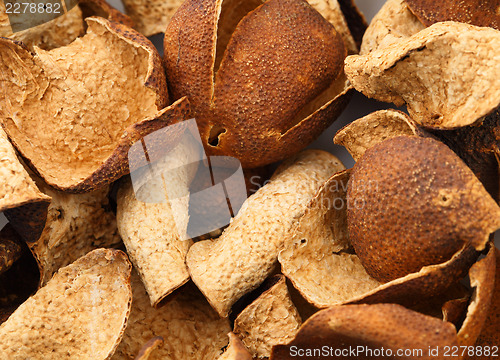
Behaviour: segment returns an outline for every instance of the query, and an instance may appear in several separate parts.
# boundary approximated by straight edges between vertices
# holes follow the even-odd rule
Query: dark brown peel
[[[442,0],[438,1],[428,0],[404,0],[410,9],[424,25],[429,26],[435,23],[445,21],[454,21],[461,22],[483,27],[491,27],[500,31],[500,15],[499,4],[497,0]]]
[[[346,54],[344,42],[333,26],[303,0],[271,0],[264,3],[256,2],[251,4],[253,9],[236,24],[232,24],[227,7],[235,6],[235,2],[208,0],[189,0],[180,7],[167,28],[164,43],[165,51],[164,60],[170,88],[174,97],[188,96],[191,101],[205,147],[209,155],[228,155],[238,158],[246,168],[262,166],[292,155],[307,145],[323,131],[343,109],[348,98],[345,94],[349,91],[342,73],[343,60]]]
[[[480,251],[484,249],[491,233],[500,227],[500,209],[471,171],[448,147],[438,141],[428,138],[400,136],[384,141],[367,150],[354,167],[348,188],[347,199],[350,203],[358,202],[364,206],[353,206],[348,211],[348,223],[350,240],[368,273],[382,281],[392,280],[420,270],[423,266],[443,263],[464,247],[471,246]]]
[[[0,274],[4,273],[7,270],[12,266],[14,262],[18,260],[22,256],[23,248],[19,238],[12,226],[7,225],[0,231]]]
[[[5,85],[2,111],[2,124],[10,139],[31,166],[54,188],[71,192],[88,192],[110,183],[129,171],[128,152],[133,143],[150,133],[186,119],[189,115],[189,103],[184,97],[169,107],[166,82],[160,57],[148,39],[124,25],[99,18],[88,18],[89,28],[86,35],[70,45],[49,51],[38,50],[33,54],[6,38],[1,41]],[[175,130],[164,140],[163,149],[174,145],[179,134]],[[47,132],[41,134],[35,126],[40,120],[40,113],[44,114]],[[93,61],[89,67],[86,57],[92,54]],[[27,91],[27,98],[17,96]],[[17,113],[20,106],[24,112]]]
[[[274,346],[270,360],[297,359],[297,355],[293,356],[293,350],[320,349],[327,348],[329,359],[341,359],[349,357],[349,348],[367,347],[373,351],[371,357],[367,351],[356,353],[352,356],[358,359],[388,358],[393,359],[447,359],[441,350],[446,346],[457,346],[455,327],[450,323],[409,310],[401,306],[393,304],[378,304],[374,305],[352,305],[336,306],[320,311],[307,320],[301,327],[294,340],[286,345]],[[427,350],[437,346],[441,349],[438,356],[432,356]],[[409,349],[410,353],[406,356],[396,356],[398,349]],[[303,358],[320,359],[317,351],[314,355],[308,355],[304,352]],[[383,347],[388,355],[373,355],[376,350],[380,351]]]

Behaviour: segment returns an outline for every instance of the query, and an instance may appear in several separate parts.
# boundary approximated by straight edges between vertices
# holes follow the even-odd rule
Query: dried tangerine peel
[[[381,283],[369,276],[356,255],[345,252],[350,246],[348,238],[346,213],[347,209],[346,198],[346,193],[349,176],[349,171],[344,171],[334,175],[325,182],[294,225],[291,231],[287,233],[284,242],[284,247],[278,258],[283,272],[300,292],[304,298],[317,307],[322,308],[347,301],[364,294],[378,287]]]
[[[21,240],[19,236],[11,226],[7,224],[0,232],[0,275],[9,269],[13,264],[16,261],[21,257],[23,250]]]
[[[335,306],[318,312],[304,323],[293,341],[288,344],[274,347],[271,360],[295,359],[291,350],[291,346],[296,346],[296,349],[313,349],[327,346],[333,349],[349,349],[349,347],[365,346],[373,350],[382,348],[393,350],[393,357],[398,349],[421,349],[423,354],[415,357],[421,359],[448,359],[442,355],[444,346],[457,346],[456,333],[454,326],[450,323],[412,311],[395,304],[376,304],[374,305],[353,305]],[[440,349],[439,356],[430,356],[428,352],[429,347],[434,349],[437,345]],[[375,357],[364,354],[358,354],[358,359],[372,359]]]
[[[345,147],[356,161],[362,156],[367,149],[389,138],[402,135],[409,135],[407,136],[417,135],[417,130],[416,126],[409,116],[400,111],[391,109],[376,111],[352,122],[338,131],[334,138],[334,143]]]
[[[370,23],[364,34],[359,54],[364,55],[375,50],[384,48],[401,40],[409,37],[426,28],[410,10],[404,0],[387,0],[382,7],[374,17]]]
[[[222,316],[227,316],[233,304],[243,295],[257,288],[271,273],[277,261],[278,254],[283,246],[284,237],[290,230],[295,219],[301,215],[319,187],[331,174],[345,168],[336,157],[326,152],[317,150],[307,150],[287,160],[272,177],[270,182],[246,200],[236,217],[216,241],[209,240],[196,243],[190,248],[187,258],[187,264],[192,279],[207,298],[216,311]]]
[[[386,283],[382,283],[372,278],[366,271],[357,255],[351,253],[346,221],[346,214],[348,207],[356,206],[356,202],[348,203],[346,197],[349,175],[349,170],[334,175],[328,179],[308,205],[306,210],[285,238],[285,245],[278,258],[283,272],[291,281],[305,299],[315,306],[320,308],[349,303],[370,303],[391,302],[414,306],[422,298],[433,296],[445,291],[453,281],[457,281],[465,276],[469,267],[473,264],[477,257],[475,250],[469,247],[460,250],[449,260],[441,264],[423,267],[420,271]]]
[[[139,32],[148,37],[160,33],[164,33],[172,17],[182,3],[184,2],[180,0],[156,0],[152,1],[146,0],[125,0],[123,1],[127,15],[133,20],[135,27]]]
[[[473,124],[497,108],[500,100],[500,80],[497,75],[500,71],[500,31],[489,28],[480,28],[467,24],[452,22],[435,24],[404,40],[362,56],[354,55],[346,59],[345,72],[355,88],[367,96],[381,101],[392,102],[399,106],[406,104],[411,118],[422,126],[443,129],[450,129]]]
[[[91,191],[116,179],[128,171],[127,153],[132,143],[144,136],[167,125],[184,119],[189,111],[187,100],[182,99],[166,109],[167,99],[166,83],[160,58],[150,41],[124,25],[95,17],[86,19],[89,27],[86,35],[67,46],[48,51],[37,49],[35,55],[9,39],[2,39],[0,43],[3,65],[4,96],[1,101],[0,114],[5,130],[16,147],[44,179],[53,187],[75,192]],[[44,127],[47,131],[39,132],[40,113],[43,115]],[[175,140],[167,137],[166,142]]]
[[[239,12],[242,5],[233,1],[199,0],[188,0],[181,6],[168,26],[165,36],[165,64],[174,99],[187,95],[192,103],[205,147],[210,154],[238,157],[244,167],[258,167],[284,158],[303,148],[324,130],[345,106],[345,81],[341,75],[345,51],[342,38],[322,16],[304,2],[296,0],[271,0],[261,4],[260,0],[244,4],[245,11],[254,10],[247,14]],[[321,98],[319,107],[311,109],[307,105]],[[297,69],[305,69],[297,64],[311,64],[297,76]],[[330,87],[334,95],[322,95]]]
[[[368,273],[381,281],[389,281],[420,270],[424,266],[444,263],[465,246],[471,246],[480,251],[484,249],[491,234],[500,227],[500,208],[465,163],[444,144],[429,138],[399,136],[387,140],[368,149],[354,167],[349,182],[347,197],[349,203],[356,201],[363,206],[351,206],[347,212],[350,241]]]
[[[27,204],[40,203],[45,204],[45,208],[50,202],[50,197],[42,193],[37,187],[35,183],[31,178],[18,158],[16,153],[13,147],[9,141],[4,131],[0,127],[0,212]]]
[[[139,352],[135,358],[135,360],[148,360],[153,351],[154,351],[158,348],[164,345],[164,341],[162,337],[158,336],[157,336],[146,342]]]
[[[149,297],[138,275],[133,271],[132,280],[133,302],[127,328],[121,342],[112,358],[113,360],[124,359],[129,359],[137,354],[146,341],[155,336],[161,336],[164,340],[164,345],[158,348],[150,354],[149,360],[214,360],[221,353],[221,349],[228,344],[227,335],[230,331],[228,319],[221,319],[213,310],[204,298],[193,285],[187,285],[180,289],[175,297],[157,310],[150,305]]]
[[[476,342],[476,346],[481,346],[484,351],[487,345],[491,348],[500,344],[500,334],[498,330],[500,327],[500,249],[492,247],[492,251],[494,251],[496,259],[496,267],[494,284],[494,288],[491,295],[491,302],[489,306],[487,316],[478,338]],[[471,359],[483,359],[485,358],[479,355],[475,357],[471,357]],[[484,289],[488,292],[484,295],[488,295],[489,289]],[[484,307],[480,305],[478,308]],[[491,276],[490,272],[489,276]]]
[[[127,249],[129,255],[143,282],[150,297],[152,306],[156,306],[166,296],[189,280],[189,274],[185,263],[186,255],[193,241],[186,238],[189,215],[189,196],[170,200],[167,194],[162,173],[171,169],[176,169],[176,176],[169,180],[168,188],[172,189],[181,194],[187,194],[189,190],[189,184],[193,176],[185,165],[198,155],[197,149],[188,142],[182,142],[161,160],[154,162],[150,169],[151,174],[142,186],[135,190],[130,180],[124,181],[118,190],[117,201],[117,220],[119,233]]]
[[[50,187],[41,180],[36,179],[40,189],[51,197],[52,201],[49,206],[43,230],[39,238],[34,241],[27,243],[38,264],[40,272],[40,286],[45,285],[59,268],[67,265],[96,248],[112,246],[119,243],[121,239],[118,234],[116,218],[109,202],[109,185],[89,193],[79,194],[71,194],[56,190]]]
[[[23,42],[27,46],[32,50],[35,46],[43,49],[48,50],[62,46],[66,46],[84,33],[84,25],[82,17],[82,12],[79,6],[75,6],[66,13],[46,23],[28,29],[13,33],[7,13],[5,5],[3,1],[0,5],[0,36]],[[61,6],[60,11],[64,11]]]
[[[60,359],[66,357],[97,360],[110,358],[119,343],[126,326],[131,304],[130,274],[131,265],[123,252],[115,250],[98,249],[77,260],[72,264],[60,270],[47,284],[18,308],[0,327],[1,344],[0,345],[1,359],[22,359],[31,358]]]
[[[490,304],[496,300],[493,299],[495,288],[495,275],[497,266],[496,261],[496,254],[497,250],[494,245],[490,244],[489,250],[486,256],[471,267],[469,271],[470,285],[475,290],[467,311],[466,317],[461,327],[458,332],[458,342],[463,346],[473,346],[475,343],[485,323],[490,315],[489,312]]]
[[[251,355],[245,347],[240,339],[232,332],[228,333],[229,340],[229,344],[226,350],[217,360],[251,360],[253,359]]]
[[[490,1],[476,0],[459,1],[453,0],[443,0],[438,3],[432,0],[404,0],[409,8],[424,25],[429,26],[437,22],[450,21],[454,21],[471,24],[482,27],[491,27],[500,31],[500,12],[498,2],[494,0]]]
[[[283,275],[277,275],[270,279],[270,288],[265,291],[236,317],[234,324],[234,333],[240,337],[243,343],[253,356],[259,358],[266,358],[270,356],[272,346],[281,344],[285,344],[293,338],[302,323],[301,317],[292,301]]]

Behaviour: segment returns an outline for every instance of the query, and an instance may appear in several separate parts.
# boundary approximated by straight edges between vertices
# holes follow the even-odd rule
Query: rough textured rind
[[[185,98],[168,107],[166,84],[160,57],[150,42],[140,34],[123,25],[100,18],[87,18],[89,26],[87,34],[69,45],[48,52],[37,48],[35,55],[10,40],[1,38],[0,43],[3,65],[4,96],[0,100],[0,112],[3,126],[11,141],[37,172],[53,187],[73,192],[91,191],[115,180],[129,171],[127,157],[130,146],[145,135],[186,118],[189,113],[189,104]],[[41,120],[39,114],[43,114],[44,127],[50,131],[40,132],[38,126]],[[173,135],[165,139],[165,143],[175,143],[177,137]]]
[[[369,274],[380,281],[389,281],[420,270],[424,266],[443,263],[465,246],[471,246],[480,251],[484,249],[491,234],[500,227],[500,208],[467,166],[444,144],[429,138],[399,136],[387,140],[368,149],[354,167],[348,184],[347,203],[362,205],[350,207],[347,212],[349,238],[358,256]]]
[[[21,31],[14,33],[12,31],[4,2],[0,2],[0,36],[23,42],[27,46],[33,50],[35,46],[43,49],[48,50],[67,45],[84,33],[84,26],[81,9],[77,6],[74,7],[66,13],[46,23]]]
[[[18,216],[11,224],[23,235],[29,240],[37,238],[42,230],[44,220],[43,213],[47,211],[51,198],[39,190],[34,182],[19,160],[13,147],[10,143],[4,131],[0,127],[0,213],[12,209],[14,213],[22,212],[29,215],[22,218]]]
[[[147,293],[139,277],[134,270],[132,278],[133,302],[127,328],[120,344],[112,358],[114,360],[128,360],[136,355],[140,350],[144,343],[153,337],[160,336],[164,339],[164,345],[158,348],[150,354],[149,360],[214,360],[221,353],[221,349],[227,344],[227,334],[230,330],[228,320],[219,318],[196,288],[189,284],[179,290],[176,297],[157,310],[152,307]]]
[[[22,256],[23,248],[18,235],[12,227],[13,226],[6,225],[0,232],[0,274],[1,274],[8,270],[13,264],[17,260]]]
[[[491,347],[500,345],[500,334],[499,330],[500,326],[500,250],[492,248],[495,253],[496,260],[495,285],[491,297],[491,302],[488,311],[488,313],[480,334],[476,342],[476,346],[484,348],[487,346]],[[484,359],[484,356],[474,356],[469,359],[480,360]]]
[[[252,360],[252,356],[245,347],[240,339],[232,332],[228,333],[229,340],[229,344],[225,352],[216,360]]]
[[[68,359],[73,358],[95,360],[106,359],[113,353],[121,338],[126,326],[131,304],[130,272],[131,265],[122,251],[100,249],[92,252],[59,271],[49,283],[19,307],[0,328],[0,359],[6,360],[35,358],[52,359]]]
[[[40,189],[50,196],[52,200],[48,209],[44,227],[39,238],[32,242],[27,243],[38,264],[40,272],[40,286],[44,286],[58,269],[71,263],[80,257],[97,248],[110,246],[120,242],[115,216],[111,209],[108,196],[110,185],[92,192],[83,194],[71,194],[56,190],[50,187],[40,179],[35,178]]]
[[[271,273],[277,261],[277,256],[283,245],[284,238],[289,231],[294,220],[303,213],[307,204],[320,186],[330,175],[345,168],[334,155],[318,150],[307,150],[287,160],[272,177],[270,182],[246,200],[239,212],[219,239],[199,242],[193,245],[188,253],[187,260],[188,269],[193,280],[221,316],[227,316],[233,304],[242,296],[258,287]]]
[[[78,6],[75,6],[66,13],[48,22],[29,29],[13,33],[9,21],[4,2],[0,3],[0,36],[10,38],[14,40],[22,42],[31,49],[37,47],[45,50],[49,50],[68,45],[78,37],[83,35],[85,26],[84,19],[91,16],[99,16],[110,20],[120,22],[130,27],[134,24],[128,17],[112,7],[103,0],[80,0]]]
[[[346,51],[341,37],[325,19],[305,2],[297,0],[272,0],[261,5],[260,0],[245,4],[252,11],[245,16],[241,14],[239,23],[231,24],[234,20],[224,7],[236,6],[234,2],[215,0],[188,0],[178,10],[167,28],[164,44],[165,52],[164,61],[173,97],[188,96],[193,106],[203,142],[209,155],[227,155],[239,158],[244,168],[258,167],[287,157],[301,150],[330,125],[341,110],[346,100],[342,93],[347,92],[342,74],[342,64]],[[231,37],[227,32],[227,23],[233,25]],[[315,106],[307,106],[314,101]]]
[[[376,111],[352,122],[341,129],[337,132],[334,138],[334,143],[345,147],[349,152],[356,162],[358,161],[367,149],[389,138],[402,135],[409,135],[407,136],[417,135],[417,127],[408,115],[398,110],[389,109]]]
[[[291,231],[286,234],[284,241],[284,246],[278,257],[283,273],[310,303],[320,308],[343,302],[364,294],[376,288],[381,284],[367,274],[357,256],[341,251],[350,249],[348,237],[346,211],[347,213],[346,193],[349,176],[349,171],[343,171],[334,175],[324,183],[318,192],[308,205],[305,211],[294,224]]]
[[[384,48],[403,39],[405,39],[426,28],[415,16],[409,9],[404,0],[387,0],[380,10],[374,17],[370,23],[364,34],[359,54],[364,55],[375,50]]]
[[[358,51],[360,48],[363,36],[366,30],[368,25],[363,13],[358,9],[354,0],[339,0],[340,7],[345,18],[350,32],[356,44]]]
[[[189,194],[189,184],[195,172],[184,164],[195,162],[199,150],[188,142],[181,142],[161,160],[154,163],[144,185],[136,190],[128,179],[121,184],[117,196],[117,215],[118,229],[131,259],[143,282],[150,297],[152,306],[156,306],[164,298],[189,280],[189,274],[185,263],[186,255],[193,241],[186,237],[189,214],[189,195],[172,200],[168,199],[167,192],[175,191],[180,194]],[[161,173],[170,169],[176,169],[175,177],[169,176],[168,191]]]
[[[458,341],[461,346],[470,346],[474,345],[488,317],[490,316],[488,311],[493,300],[495,285],[495,275],[497,266],[496,261],[496,252],[498,251],[493,244],[490,244],[487,256],[474,264],[469,271],[469,275],[471,287],[474,288],[474,293],[468,308],[465,320],[458,332]]]
[[[492,0],[487,1],[481,0],[441,0],[438,2],[431,0],[405,0],[408,6],[411,10],[424,25],[429,26],[435,23],[445,21],[454,21],[461,22],[483,27],[491,27],[500,30],[500,13],[498,1]]]
[[[141,349],[135,358],[135,360],[147,360],[149,359],[152,352],[158,348],[164,345],[164,341],[162,337],[158,336],[157,336],[148,341]]]
[[[438,265],[423,267],[419,272],[382,284],[369,276],[357,256],[352,253],[349,242],[346,220],[347,209],[356,205],[356,202],[348,203],[346,199],[349,171],[334,174],[322,187],[308,205],[304,215],[298,218],[291,231],[285,238],[285,245],[279,256],[282,271],[291,281],[305,299],[315,306],[320,308],[349,303],[370,303],[391,302],[411,306],[421,302],[421,299],[442,293],[452,284],[465,276],[468,268],[472,265],[477,257],[476,252],[470,247],[460,251],[448,261]]]
[[[361,56],[353,55],[347,58],[345,64],[345,73],[355,88],[367,96],[381,101],[392,102],[399,106],[406,104],[411,118],[420,125],[431,128],[450,129],[473,124],[496,109],[499,105],[500,93],[500,79],[497,75],[500,71],[500,31],[489,28],[481,28],[466,24],[453,22],[443,22],[431,26],[408,38],[386,47]]]
[[[135,23],[135,28],[140,32],[146,36],[151,36],[160,33],[164,33],[172,17],[182,3],[184,2],[180,0],[124,0],[123,2],[127,13]]]
[[[397,349],[422,349],[422,356],[410,357],[391,357],[397,359],[407,359],[414,358],[432,360],[449,358],[443,355],[444,346],[457,346],[455,327],[450,323],[412,311],[395,304],[378,304],[376,305],[357,305],[335,306],[317,313],[304,323],[293,341],[288,344],[274,347],[271,360],[295,359],[290,350],[290,346],[295,346],[299,349],[320,349],[324,346],[329,346],[335,349],[349,349],[349,347],[365,346],[373,350],[383,348],[392,350],[395,356]],[[429,347],[434,349],[438,345],[440,349],[439,356],[431,356],[428,351]],[[368,356],[366,352],[358,355],[357,359],[373,359],[378,357]]]
[[[292,340],[302,323],[300,316],[290,297],[285,280],[284,275],[276,275],[269,279],[269,283],[270,288],[265,291],[239,314],[235,320],[234,325],[234,333],[241,338],[242,342],[250,351],[253,356],[259,358],[266,358],[270,356],[272,346],[276,345],[285,344],[289,341]]]

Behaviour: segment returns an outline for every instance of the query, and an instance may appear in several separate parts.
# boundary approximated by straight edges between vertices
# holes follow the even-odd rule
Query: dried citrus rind
[[[191,284],[180,289],[175,297],[157,310],[151,306],[149,297],[139,277],[134,271],[132,277],[132,285],[133,297],[132,308],[125,333],[122,341],[112,359],[129,359],[137,354],[145,343],[153,337],[160,336],[164,339],[164,345],[157,348],[149,355],[149,360],[214,360],[221,353],[221,349],[228,343],[227,335],[230,331],[228,319],[222,319],[215,313],[199,291]]]
[[[0,127],[0,212],[6,212],[8,217],[13,218],[12,224],[20,234],[25,236],[29,241],[38,238],[43,228],[45,217],[51,198],[40,191],[22,164],[19,160],[15,151],[8,139],[4,131]],[[23,213],[26,216],[14,216],[19,213]]]
[[[494,302],[495,276],[498,265],[496,262],[496,253],[498,251],[493,244],[490,244],[486,257],[480,260],[471,267],[469,271],[470,284],[474,291],[471,302],[468,307],[466,316],[464,321],[458,332],[458,342],[463,346],[470,346],[474,345],[485,323],[490,316],[489,312],[490,306]]]
[[[445,145],[435,139],[412,136],[398,136],[384,141],[368,149],[353,168],[347,192],[347,203],[352,204],[356,201],[361,206],[351,206],[347,212],[349,235],[350,241],[368,273],[379,281],[390,281],[418,271],[424,266],[444,263],[464,247],[472,246],[478,251],[484,250],[489,240],[490,234],[500,228],[500,208],[472,172],[458,156]]]
[[[132,21],[128,17],[112,7],[103,0],[80,0],[78,4],[62,15],[46,23],[24,30],[13,33],[6,11],[4,3],[0,3],[0,36],[10,38],[17,41],[20,41],[31,49],[37,47],[46,50],[68,45],[77,38],[85,33],[85,28],[84,19],[91,16],[99,16],[104,18],[122,23],[128,26],[132,26]]]
[[[48,208],[43,230],[38,239],[26,242],[38,263],[40,274],[40,286],[44,286],[58,269],[71,263],[80,257],[97,248],[118,244],[121,240],[118,234],[116,218],[111,209],[108,196],[110,186],[108,185],[92,192],[81,194],[72,194],[53,189],[36,176],[37,184],[41,190],[50,196],[52,200]]]
[[[162,337],[161,336],[157,336],[146,342],[139,352],[135,358],[135,360],[148,360],[150,357],[151,353],[157,349],[158,348],[164,345],[164,341]]]
[[[232,332],[228,333],[229,340],[229,344],[225,352],[216,360],[252,360],[252,356],[245,347],[240,339]]]
[[[1,344],[0,345],[1,359],[15,359],[38,358],[51,359],[72,358],[97,360],[110,358],[119,343],[126,326],[131,304],[130,274],[131,265],[123,252],[115,250],[98,249],[77,260],[73,264],[61,269],[48,284],[21,305],[0,327]]]
[[[401,40],[409,37],[426,28],[415,16],[409,9],[404,0],[387,0],[371,21],[363,37],[359,54],[364,55],[372,51],[386,47]]]
[[[128,253],[146,288],[150,297],[152,306],[156,306],[166,296],[189,280],[189,275],[185,261],[187,253],[193,241],[186,237],[189,215],[189,195],[173,199],[169,199],[164,181],[171,181],[167,186],[181,194],[189,194],[189,186],[195,171],[184,164],[194,163],[199,150],[188,141],[180,143],[162,159],[152,164],[150,171],[142,186],[133,186],[130,180],[123,181],[118,191],[117,198],[117,217],[118,229]],[[176,168],[176,176],[169,179],[162,178],[162,173]]]
[[[282,247],[284,238],[289,231],[294,220],[300,216],[317,189],[332,173],[345,168],[335,156],[321,150],[307,150],[289,159],[276,171],[270,182],[246,200],[236,217],[216,241],[209,240],[195,243],[189,250],[187,258],[188,269],[192,279],[218,313],[222,316],[227,316],[235,302],[245,294],[257,288],[271,273],[277,261],[278,254]]]
[[[318,312],[304,323],[293,341],[285,345],[274,346],[271,360],[297,359],[297,350],[303,350],[305,355],[306,350],[329,348],[335,354],[335,350],[344,351],[330,356],[340,358],[349,356],[349,348],[368,348],[372,350],[371,356],[366,350],[355,354],[357,359],[391,358],[448,359],[443,355],[445,346],[457,346],[456,331],[453,325],[444,321],[409,310],[399,305],[393,304],[377,304],[373,305],[353,305],[335,306]],[[409,350],[406,357],[395,356],[398,349]],[[383,347],[387,354],[391,351],[391,355],[375,355],[378,349],[379,353]],[[438,354],[429,354],[429,349],[434,349],[439,346]]]
[[[397,110],[392,109],[376,111],[352,122],[341,129],[337,132],[334,138],[334,143],[345,147],[356,162],[362,156],[367,149],[389,138],[401,135],[409,135],[407,136],[417,135],[418,131],[416,125],[407,114]]]
[[[49,185],[66,191],[77,192],[90,191],[110,183],[129,171],[127,157],[130,146],[145,135],[185,118],[190,110],[186,99],[182,99],[166,108],[168,99],[165,79],[160,57],[150,42],[140,34],[121,24],[96,17],[86,19],[88,26],[87,34],[69,45],[49,51],[38,49],[33,54],[20,45],[8,39],[1,39],[3,95],[0,101],[2,124],[12,143]],[[45,131],[39,132],[40,115],[43,117]],[[166,137],[165,142],[175,142],[176,136]]]
[[[12,226],[6,225],[0,232],[0,275],[9,269],[13,264],[16,261],[21,257],[23,250],[21,240],[19,236],[14,230]]]
[[[471,24],[482,27],[491,27],[500,31],[500,16],[499,5],[497,1],[468,0],[466,1],[443,0],[438,3],[431,0],[404,0],[410,9],[415,15],[425,26],[429,26],[435,23],[445,21],[454,21]]]
[[[324,184],[309,204],[303,215],[299,218],[285,238],[285,245],[278,258],[280,262],[282,271],[291,281],[304,298],[316,307],[320,308],[349,303],[370,303],[391,302],[412,305],[426,297],[433,296],[445,290],[454,282],[464,277],[477,257],[475,250],[469,247],[460,250],[448,261],[441,264],[423,267],[420,271],[386,283],[382,283],[372,278],[366,271],[356,254],[352,252],[348,237],[346,213],[349,208],[359,204],[347,202],[346,194],[348,186],[349,170],[334,175]]]
[[[269,279],[268,288],[236,317],[234,324],[234,333],[241,338],[242,342],[254,357],[261,358],[266,358],[270,356],[272,346],[281,344],[285,344],[293,338],[298,330],[302,322],[301,318],[297,310],[290,297],[285,280],[284,275],[276,275]]]
[[[346,58],[345,71],[354,88],[368,96],[381,101],[392,102],[399,106],[406,104],[411,118],[420,125],[431,128],[450,129],[473,124],[499,107],[500,95],[500,79],[496,76],[500,71],[499,51],[500,45],[500,31],[489,28],[481,28],[466,24],[453,22],[443,22],[431,26],[410,37],[382,49],[374,51],[362,56],[354,55]]]
[[[166,29],[164,44],[165,52],[164,61],[173,97],[188,96],[193,106],[194,114],[200,128],[202,141],[209,155],[224,155],[237,157],[245,168],[262,166],[287,157],[298,152],[318,136],[340,113],[348,101],[350,92],[342,72],[343,62],[346,52],[343,39],[321,15],[305,2],[297,0],[271,0],[264,3],[258,0],[248,2],[205,0],[189,0],[180,7]],[[299,64],[310,64],[305,68]]]
[[[124,0],[123,2],[127,14],[133,21],[137,30],[146,36],[150,36],[161,33],[164,33],[172,17],[178,8],[184,1],[178,0],[156,0],[152,1],[146,0]]]
[[[490,250],[494,252],[496,259],[496,265],[494,283],[494,289],[492,290],[485,288],[485,299],[491,290],[491,301],[488,310],[487,315],[480,334],[475,344],[477,347],[481,347],[483,350],[483,354],[475,353],[478,355],[470,358],[476,360],[481,360],[490,355],[484,352],[488,346],[491,351],[493,346],[498,346],[500,343],[500,334],[498,330],[500,326],[500,249],[492,247]],[[485,304],[482,306],[478,300],[478,305],[473,307],[481,311],[485,308]],[[486,267],[484,263],[482,264],[483,269]],[[470,315],[474,315],[473,311]],[[491,273],[486,276],[491,276]],[[478,283],[478,290],[480,285]],[[487,279],[486,282],[490,283]],[[481,269],[480,271],[486,271]]]

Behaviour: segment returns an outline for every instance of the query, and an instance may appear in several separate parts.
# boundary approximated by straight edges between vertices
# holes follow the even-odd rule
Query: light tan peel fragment
[[[121,338],[126,326],[131,304],[130,274],[131,265],[123,252],[115,250],[98,249],[77,260],[73,264],[61,269],[53,279],[19,307],[0,328],[0,360],[29,359],[52,359],[56,360],[67,358],[96,360],[107,359],[113,353]]]
[[[157,34],[165,32],[167,26],[177,9],[183,2],[182,0],[124,0],[123,2],[127,13],[135,23],[135,28],[144,35],[148,37]]]
[[[345,72],[355,88],[367,96],[381,101],[392,102],[399,106],[406,104],[411,118],[422,126],[443,129],[450,129],[472,124],[490,113],[499,106],[500,98],[500,79],[497,75],[500,71],[500,31],[489,28],[481,28],[466,24],[453,22],[444,22],[435,24],[406,39],[363,56],[354,55],[347,58],[345,62]]]
[[[389,138],[401,135],[416,135],[417,131],[416,126],[408,115],[400,111],[390,109],[376,111],[352,122],[338,131],[334,138],[334,143],[345,147],[356,161],[361,157],[368,148]]]
[[[77,5],[66,13],[48,22],[19,32],[13,33],[10,24],[6,11],[4,2],[0,2],[0,36],[10,38],[14,40],[22,42],[31,49],[38,47],[47,50],[70,44],[73,41],[84,33],[84,27],[81,9]]]
[[[56,190],[50,187],[41,180],[36,178],[39,188],[51,197],[52,201],[49,207],[43,231],[39,238],[33,242],[28,242],[29,247],[38,263],[40,274],[40,286],[45,285],[59,268],[67,265],[96,248],[110,246],[120,242],[115,216],[111,210],[108,197],[110,185],[92,192],[83,194],[71,194]]]
[[[175,176],[169,180],[168,188],[180,194],[188,194],[190,183],[196,170],[183,165],[187,163],[192,163],[198,153],[196,148],[192,142],[187,141],[179,144],[163,159],[153,164],[144,184],[135,192],[130,180],[124,181],[120,187],[117,197],[117,215],[118,229],[126,247],[129,255],[143,282],[150,297],[152,306],[156,306],[166,296],[189,280],[189,276],[185,261],[186,255],[193,241],[185,237],[188,224],[189,195],[170,200],[167,194],[162,173],[171,169],[176,169]]]
[[[252,360],[252,356],[245,347],[240,339],[232,332],[228,333],[229,340],[229,344],[226,350],[217,360]]]
[[[496,279],[495,275],[498,264],[496,263],[498,260],[496,254],[498,251],[493,244],[490,244],[487,256],[474,264],[469,271],[469,275],[471,286],[475,291],[470,302],[464,322],[458,332],[458,342],[463,346],[470,346],[474,345],[488,317],[492,316],[488,311],[493,300]]]
[[[185,98],[168,107],[168,94],[161,60],[155,48],[146,38],[124,25],[98,17],[86,18],[89,27],[86,34],[69,45],[48,51],[37,49],[33,53],[9,39],[0,38],[0,79],[4,85],[0,90],[0,118],[3,126],[10,139],[17,149],[50,186],[72,192],[87,192],[108,184],[130,171],[127,156],[131,145],[144,136],[171,124],[185,119],[190,110]],[[164,139],[165,143],[175,142],[175,135]],[[43,122],[45,131],[39,129],[39,122]]]
[[[404,0],[388,0],[374,17],[365,32],[361,46],[360,54],[364,55],[372,51],[383,48],[409,37],[424,29],[425,27],[410,10]]]
[[[349,249],[346,212],[348,206],[355,206],[346,202],[346,193],[349,176],[349,171],[344,171],[332,176],[322,187],[308,205],[306,210],[294,225],[291,232],[285,235],[284,248],[280,253],[278,258],[282,267],[282,271],[307,300],[317,307],[323,308],[358,297],[378,287],[380,283],[368,275],[357,256],[343,251]]]
[[[0,128],[0,212],[28,204],[37,203],[45,204],[45,208],[50,201],[50,197],[42,193],[37,187],[35,183],[31,178],[19,160],[15,151],[1,127]]]
[[[148,360],[214,360],[221,353],[221,349],[228,343],[227,334],[230,330],[228,319],[221,319],[211,308],[203,296],[191,283],[179,290],[176,297],[158,309],[152,307],[147,293],[138,275],[134,270],[132,278],[133,302],[127,328],[120,344],[112,358],[114,360],[128,360],[136,355],[140,350],[145,342],[156,336],[161,336],[164,340],[164,345],[158,348],[150,354]]]
[[[239,314],[235,320],[234,327],[234,333],[240,337],[245,345],[256,358],[265,358],[270,356],[272,346],[286,343],[292,340],[302,323],[300,316],[290,297],[285,280],[284,275],[276,275],[270,279],[270,288],[265,291]]]
[[[271,273],[277,261],[277,256],[283,245],[284,238],[289,231],[295,219],[302,214],[306,206],[321,184],[332,174],[345,168],[336,157],[323,151],[309,150],[298,154],[283,164],[272,177],[270,182],[246,200],[239,212],[219,239],[199,242],[193,245],[188,253],[187,260],[188,269],[193,280],[221,316],[227,316],[233,304],[242,296],[258,287]]]

